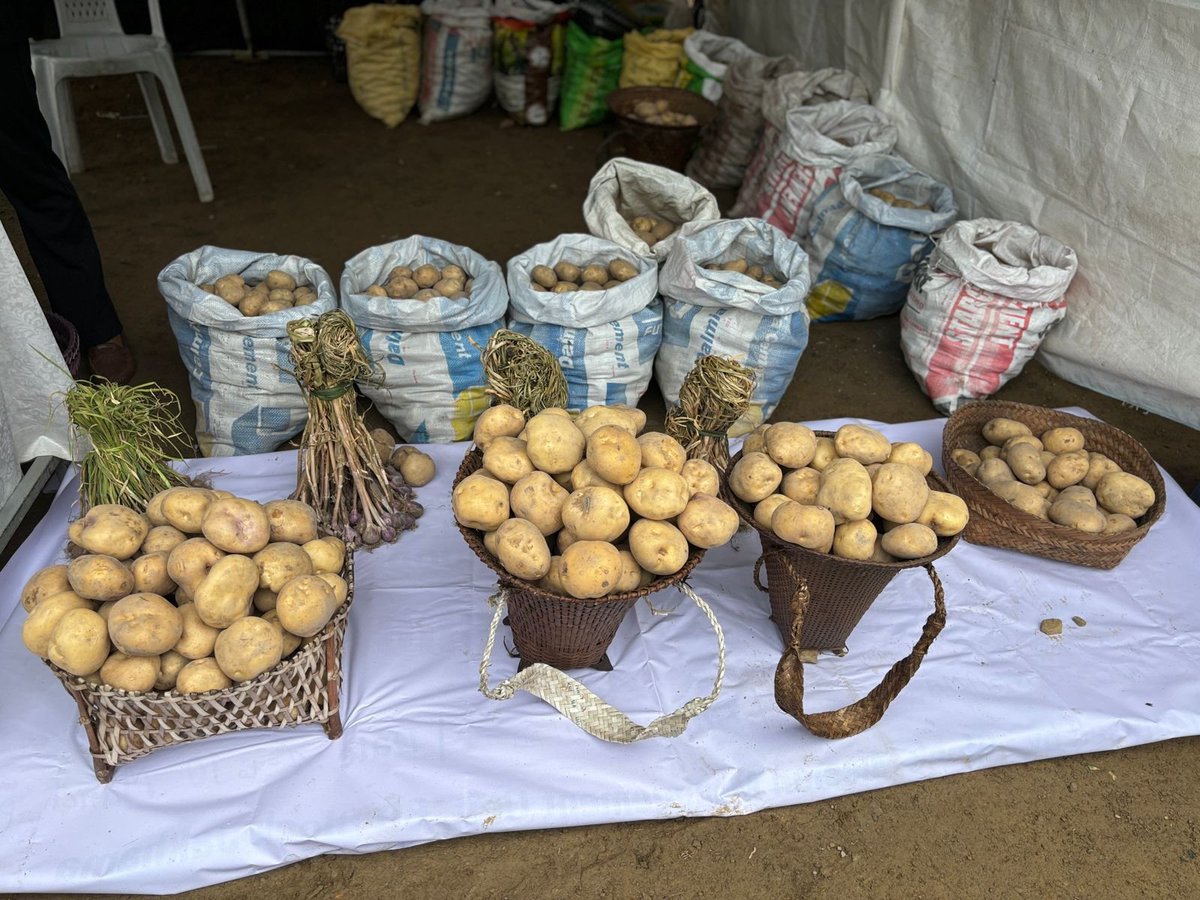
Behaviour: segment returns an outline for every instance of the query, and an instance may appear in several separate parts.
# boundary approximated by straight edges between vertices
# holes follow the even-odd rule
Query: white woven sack
[[[715,104],[723,94],[723,83],[729,64],[738,59],[761,56],[737,38],[716,34],[705,30],[696,30],[683,41],[684,61],[676,85],[699,94]]]
[[[1020,372],[1052,326],[1066,315],[1065,293],[1078,267],[1074,250],[1027,225],[990,219],[976,219],[954,223],[943,234],[911,286],[901,317],[901,345],[910,370],[939,411],[950,415],[965,401],[987,398]]]
[[[583,206],[584,217],[590,232],[632,250],[638,256],[649,256],[661,261],[665,259],[675,239],[674,234],[651,246],[630,226],[630,218],[641,215],[653,215],[682,225],[692,221],[717,219],[720,215],[718,204],[712,193],[682,173],[648,163],[618,157],[607,162],[592,178]]]
[[[354,321],[367,351],[381,365],[383,383],[360,383],[360,390],[371,400],[405,440],[414,443],[459,441],[470,438],[476,418],[490,404],[479,354],[494,332],[503,326],[508,297],[500,267],[469,248],[430,237],[416,236],[366,249],[346,262],[341,280],[341,304]],[[468,299],[402,300],[365,295],[368,286],[382,283],[395,265],[415,267],[426,264],[442,267],[455,263],[476,280]]]
[[[677,402],[682,382],[700,357],[707,355],[729,356],[755,370],[757,381],[749,410],[729,432],[734,436],[750,430],[769,416],[785,392],[808,340],[809,320],[804,302],[809,289],[808,257],[800,246],[774,227],[754,218],[693,223],[683,228],[663,267],[659,285],[664,299],[664,334],[655,367],[656,379],[667,403]],[[724,262],[743,257],[776,272],[785,281],[781,288],[772,288],[737,272],[705,270],[704,263]]]
[[[488,100],[492,90],[492,28],[490,19],[493,5],[491,0],[425,0],[420,7],[425,17],[422,41],[421,80],[418,102],[423,125],[473,113]]]
[[[158,287],[168,306],[168,316],[188,376],[197,417],[196,436],[203,456],[230,456],[270,452],[302,430],[307,418],[307,402],[293,375],[286,325],[293,320],[318,316],[337,307],[334,283],[320,266],[304,258],[204,246],[172,261],[158,275]],[[249,318],[227,302],[200,289],[199,283],[212,283],[226,274],[240,274],[249,282],[261,281],[273,269],[282,270],[318,291],[314,304]]]
[[[508,260],[507,276],[510,298],[510,328],[527,335],[552,352],[560,363],[569,387],[569,409],[582,409],[594,405],[626,404],[636,406],[647,388],[662,335],[662,304],[657,294],[658,269],[655,262],[603,238],[581,234],[568,234],[538,245]],[[595,263],[606,264],[618,257],[632,263],[640,274],[618,286],[604,291],[579,291],[559,294],[535,291],[531,285],[530,271],[537,265],[552,266],[563,260],[580,266]]]

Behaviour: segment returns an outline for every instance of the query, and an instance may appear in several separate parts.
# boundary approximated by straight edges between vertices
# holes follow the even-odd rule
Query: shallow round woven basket
[[[635,591],[584,600],[552,593],[508,573],[484,546],[480,531],[458,524],[459,529],[468,545],[483,562],[495,572],[500,582],[508,591],[509,620],[516,652],[525,664],[540,662],[562,669],[594,667],[604,656],[628,610],[639,600],[684,580],[705,555],[702,550],[692,548],[688,560],[679,572],[659,579]],[[482,466],[482,451],[474,447],[466,455],[453,482],[454,486]]]
[[[348,550],[343,574],[348,586],[347,599],[318,634],[306,640],[290,657],[254,679],[224,689],[197,694],[182,694],[176,691],[130,692],[104,685],[94,685],[45,661],[76,702],[97,777],[103,784],[110,781],[116,768],[162,748],[228,732],[320,723],[331,740],[340,737],[342,730],[339,708],[342,645],[354,592],[353,556]]]
[[[792,600],[800,588],[799,577],[806,581],[811,598],[801,631],[800,649],[840,651],[846,647],[848,637],[875,600],[899,572],[916,567],[927,566],[947,553],[958,543],[959,536],[939,537],[937,551],[926,557],[889,563],[849,560],[805,548],[780,540],[768,529],[763,529],[754,521],[752,505],[738,499],[729,488],[726,475],[724,495],[745,522],[759,534],[763,552],[755,567],[754,579],[757,587],[769,596],[774,621],[786,646],[789,642],[793,616]],[[931,490],[950,491],[948,484],[933,471],[925,477]],[[759,572],[764,565],[767,571],[767,586],[760,583]],[[729,471],[743,455],[740,451],[731,461]],[[833,437],[833,433],[817,431],[818,436]]]
[[[1007,401],[985,400],[964,405],[951,415],[943,430],[942,463],[951,486],[967,504],[971,515],[964,536],[971,543],[1008,549],[1049,559],[1106,570],[1116,567],[1164,513],[1166,487],[1150,453],[1128,434],[1104,422],[1046,408]],[[1147,481],[1155,491],[1156,500],[1133,531],[1114,535],[1090,534],[1046,521],[1013,507],[955,463],[950,456],[955,449],[979,450],[988,445],[982,434],[982,425],[998,416],[1026,423],[1035,436],[1055,427],[1074,427],[1084,435],[1085,449],[1106,455],[1124,470]]]
[[[606,99],[607,106],[619,122],[618,130],[609,138],[613,155],[620,155],[679,171],[683,170],[694,149],[702,128],[715,119],[718,109],[713,103],[693,92],[677,88],[655,87],[628,87],[611,92]],[[669,125],[648,123],[632,116],[632,112],[637,103],[645,101],[667,100],[672,111],[694,116],[698,120],[696,125]]]
[[[50,328],[72,378],[77,378],[81,369],[81,343],[77,330],[71,322],[59,314],[52,312],[47,312],[47,320]]]

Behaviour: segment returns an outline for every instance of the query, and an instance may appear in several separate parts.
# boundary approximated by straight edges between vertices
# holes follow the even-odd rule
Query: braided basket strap
[[[803,706],[804,680],[800,641],[804,618],[810,599],[807,583],[784,556],[783,560],[799,587],[791,600],[793,615],[790,638],[777,667],[775,677],[775,699],[780,709],[792,716],[814,735],[830,739],[849,737],[865,731],[880,720],[891,703],[916,673],[931,645],[945,625],[946,615],[943,586],[932,564],[924,565],[934,587],[934,610],[927,619],[920,635],[909,655],[894,664],[879,684],[863,698],[839,709],[815,713],[806,713]],[[756,564],[756,584],[759,565]]]
[[[581,729],[599,739],[615,743],[628,744],[655,737],[674,737],[683,733],[690,720],[707,709],[719,696],[725,673],[725,643],[723,631],[710,606],[688,586],[681,582],[675,586],[699,607],[711,625],[717,638],[717,669],[712,689],[708,695],[690,700],[673,712],[660,716],[647,725],[639,725],[578,681],[558,669],[543,663],[535,663],[492,688],[489,684],[490,663],[497,632],[507,606],[507,590],[502,588],[488,600],[494,611],[480,667],[480,692],[491,700],[509,700],[521,689],[547,702]]]

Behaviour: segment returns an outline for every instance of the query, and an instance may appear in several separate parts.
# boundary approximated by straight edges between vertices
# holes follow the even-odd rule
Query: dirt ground
[[[480,836],[368,856],[326,856],[186,896],[204,900],[283,896],[300,900],[378,896],[537,897],[985,897],[1183,897],[1200,895],[1200,784],[1194,769],[1200,744],[1187,740],[987,771],[748,815]],[[469,245],[501,263],[532,244],[584,228],[580,207],[603,133],[510,128],[497,110],[426,128],[411,120],[391,132],[364,116],[322,60],[236,61],[186,58],[179,69],[217,195],[213,204],[198,204],[186,165],[162,165],[135,81],[121,77],[76,84],[75,97],[86,170],[76,181],[100,241],[110,287],[140,362],[140,378],[157,380],[185,399],[185,419],[192,424],[188,384],[156,285],[156,275],[171,259],[202,244],[299,254],[319,262],[336,280],[343,262],[362,248],[418,232]],[[817,325],[777,419],[859,416],[890,422],[930,418],[935,412],[906,369],[898,344],[899,321]],[[1059,380],[1034,362],[998,396],[1051,406],[1079,405],[1137,436],[1185,488],[1200,480],[1200,433]],[[0,203],[0,217],[23,253],[10,209]]]

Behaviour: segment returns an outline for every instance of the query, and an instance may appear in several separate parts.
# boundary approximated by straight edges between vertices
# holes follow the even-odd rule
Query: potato
[[[285,542],[300,545],[319,537],[319,524],[317,515],[311,506],[300,501],[285,499],[276,499],[268,502],[264,507],[269,525],[269,542]]]
[[[806,505],[815,505],[821,482],[821,473],[810,467],[806,467],[788,472],[784,477],[780,486],[780,492],[788,498]]]
[[[516,482],[511,489],[510,500],[513,515],[533,522],[544,535],[549,535],[562,528],[562,509],[570,493],[544,472],[536,471]]]
[[[408,453],[402,461],[399,470],[406,483],[413,487],[422,487],[428,484],[436,475],[436,465],[432,457],[422,451],[414,450]]]
[[[645,421],[645,414],[631,407],[630,406],[592,406],[582,411],[575,419],[576,426],[586,438],[590,438],[595,431],[604,426],[615,426],[626,430],[636,438]]]
[[[318,575],[302,575],[292,579],[278,592],[276,608],[280,623],[286,631],[301,637],[310,637],[321,631],[329,621],[338,606],[333,588]]]
[[[133,592],[166,595],[174,593],[177,586],[166,570],[170,553],[160,551],[143,555],[133,560],[130,568],[133,578]]]
[[[271,523],[265,508],[255,501],[233,497],[220,499],[210,504],[204,516],[201,529],[205,538],[216,547],[229,553],[253,554],[264,548],[271,540]]]
[[[244,316],[251,317],[261,315],[269,300],[265,294],[252,292],[243,294],[241,299],[236,305],[239,310]]]
[[[916,521],[926,506],[930,491],[924,476],[919,469],[905,464],[884,463],[873,478],[872,489],[872,508],[882,519],[901,524]]]
[[[774,511],[780,505],[790,499],[787,495],[780,493],[770,495],[757,503],[754,508],[753,519],[758,526],[766,530],[771,530],[771,522]]]
[[[110,639],[117,650],[129,656],[156,657],[173,648],[181,637],[183,624],[182,617],[178,609],[160,595],[148,593],[136,593],[119,600],[109,611],[107,624]]]
[[[220,629],[210,626],[201,619],[194,602],[183,605],[179,610],[182,626],[181,634],[173,648],[174,652],[190,660],[201,659],[212,655],[214,644]]]
[[[635,522],[630,529],[629,536],[630,551],[642,569],[657,576],[669,576],[679,571],[687,562],[690,552],[687,539],[680,530],[668,522],[644,519]]]
[[[65,611],[58,619],[48,641],[46,655],[55,665],[73,675],[82,677],[97,672],[108,657],[110,650],[107,623],[96,611],[81,607]]]
[[[510,485],[514,484],[522,478],[532,473],[535,469],[526,452],[526,441],[514,437],[500,436],[492,441],[484,452],[482,463],[484,469],[496,479]]]
[[[134,586],[134,576],[130,570],[123,562],[110,556],[90,554],[78,557],[69,563],[67,574],[70,589],[85,599],[100,601],[117,600],[133,592]]]
[[[571,471],[569,490],[577,490],[591,486],[599,486],[611,488],[619,492],[622,490],[622,486],[616,485],[602,478],[596,473],[585,458]]]
[[[70,590],[44,597],[30,613],[22,625],[22,640],[28,650],[39,656],[46,657],[48,650],[48,645],[54,630],[62,616],[70,610],[79,609],[95,610],[96,606],[94,602],[81,597],[73,591]]]
[[[982,461],[974,476],[986,485],[991,486],[999,482],[1016,480],[1014,474],[1005,461],[997,457]]]
[[[821,436],[817,438],[817,444],[813,459],[808,466],[822,472],[828,464],[838,457],[837,449],[833,438]]]
[[[565,282],[578,283],[581,277],[582,271],[579,266],[565,261],[561,261],[552,267],[557,279]]]
[[[610,543],[598,541],[577,541],[562,553],[558,576],[566,593],[578,599],[589,599],[604,596],[612,592],[620,579],[623,567],[619,551]]]
[[[110,687],[131,692],[146,692],[154,690],[161,669],[161,661],[158,656],[140,657],[128,655],[122,652],[113,652],[99,669],[102,682]]]
[[[742,448],[743,454],[754,452],[766,452],[766,445],[765,436],[771,425],[767,424],[761,424],[744,437]]]
[[[832,547],[832,553],[841,558],[863,561],[870,560],[874,554],[878,535],[877,530],[871,520],[859,520],[841,524],[836,527]]]
[[[833,515],[837,524],[868,518],[872,509],[872,482],[863,464],[853,457],[835,459],[821,472],[821,482],[817,496],[817,505],[827,508]]]
[[[444,297],[452,297],[461,293],[464,285],[463,281],[456,279],[449,279],[443,278],[436,283],[433,287],[435,291]]]
[[[687,458],[686,452],[676,439],[668,435],[657,432],[649,432],[639,435],[638,440],[642,453],[642,466],[664,468],[676,473],[680,473]]]
[[[452,491],[452,506],[456,520],[464,526],[485,531],[493,531],[509,517],[509,492],[506,485],[481,471],[476,471],[462,480]]]
[[[1041,436],[1041,443],[1045,449],[1058,455],[1064,453],[1083,450],[1085,442],[1083,434],[1077,429],[1072,427],[1057,427],[1045,431]]]
[[[155,681],[154,690],[159,691],[174,690],[178,674],[191,660],[174,651],[169,651],[160,657],[159,674]]]
[[[255,589],[264,589],[277,593],[287,581],[296,576],[314,574],[313,561],[309,554],[301,547],[289,542],[273,542],[252,557],[258,573]]]
[[[346,548],[344,543],[341,539],[331,536],[326,536],[315,541],[311,541],[304,544],[301,549],[307,554],[312,562],[314,574],[327,573],[340,574],[344,568]]]
[[[397,278],[390,278],[385,284],[382,289],[383,294],[392,299],[414,299],[421,289],[415,280],[410,277],[401,277]]]
[[[1050,521],[1060,525],[1088,533],[1098,534],[1103,532],[1108,523],[1106,514],[1082,501],[1060,496],[1050,507],[1048,514]]]
[[[1044,481],[1046,477],[1046,470],[1041,461],[1040,451],[1032,445],[1024,443],[1009,446],[1006,457],[1006,463],[1014,476],[1019,480],[1027,484],[1035,485]],[[1019,437],[1009,440],[1021,440]]]
[[[638,270],[636,266],[623,259],[615,258],[608,263],[607,272],[611,279],[620,282],[625,282],[634,278],[638,275]]]
[[[869,561],[879,563],[895,563],[898,559],[883,549],[882,540],[883,535],[878,535],[876,539],[874,549],[871,556],[869,557]]]
[[[604,289],[601,283],[586,281],[580,285],[579,290],[584,291],[600,291]]]
[[[598,284],[608,280],[609,276],[607,266],[594,263],[583,267],[581,272],[580,277],[584,282],[590,281]]]
[[[292,291],[283,289],[274,289],[269,292],[268,297],[268,305],[273,305],[278,304],[280,308],[290,308],[294,302],[294,295]]]
[[[279,626],[258,617],[248,616],[238,620],[219,634],[215,643],[213,656],[221,670],[234,682],[249,681],[278,664],[281,659],[283,645],[282,634]]]
[[[443,267],[441,271],[441,276],[443,280],[448,279],[452,279],[461,281],[465,283],[468,277],[464,269],[455,264],[450,264]]]
[[[1057,454],[1055,458],[1046,467],[1046,479],[1053,488],[1060,490],[1064,488],[1081,482],[1088,472],[1090,463],[1087,452],[1081,449]]]
[[[594,486],[584,488],[570,494],[561,508],[562,527],[569,529],[576,540],[603,541],[613,542],[630,526],[630,510],[620,493],[610,488]]]
[[[176,678],[175,691],[182,694],[197,694],[229,688],[232,684],[230,678],[223,672],[215,659],[209,657],[187,663],[179,672]]]
[[[916,520],[919,524],[927,526],[937,535],[947,537],[960,533],[966,526],[969,516],[968,507],[962,498],[952,493],[930,490],[925,506]]]
[[[765,453],[761,452],[744,453],[729,472],[729,485],[735,496],[748,503],[755,503],[776,492],[782,481],[782,469]]]
[[[187,535],[170,525],[157,525],[150,528],[140,548],[142,553],[169,552],[181,543],[187,539]]]
[[[310,305],[316,302],[318,296],[317,292],[312,288],[307,286],[303,286],[298,288],[293,292],[294,298],[294,306],[298,307]]]
[[[540,580],[538,586],[543,589],[559,595],[567,595],[566,590],[562,583],[561,577],[562,569],[562,559],[560,555],[556,555],[551,557],[549,568],[546,576]]]
[[[387,280],[396,280],[402,278],[413,278],[414,274],[414,270],[408,266],[394,266],[388,273]]]
[[[275,290],[279,289],[291,291],[296,289],[297,285],[296,279],[288,273],[277,269],[269,271],[265,279],[265,282],[269,290]]]
[[[715,496],[704,493],[692,494],[685,507],[676,520],[676,526],[691,545],[704,549],[711,549],[728,543],[739,528],[739,518],[736,512],[727,504]]]
[[[826,553],[831,550],[835,533],[835,523],[833,514],[825,507],[804,505],[788,499],[776,508],[772,515],[771,526],[772,530],[779,539],[816,551]]]
[[[699,459],[689,459],[684,464],[680,473],[688,484],[690,493],[693,497],[697,493],[709,494],[715,496],[720,493],[720,475],[715,466],[705,460]]]
[[[952,451],[951,460],[961,467],[970,475],[974,477],[982,461],[980,457],[972,451],[961,448]]]
[[[810,428],[801,424],[788,422],[782,422],[774,425],[764,433],[764,442],[767,454],[782,467],[796,469],[808,466],[816,453],[816,436]]]
[[[651,231],[651,236],[657,241],[661,241],[672,234],[676,230],[677,226],[673,223],[665,220],[660,220]]]
[[[302,640],[300,637],[287,632],[279,622],[278,618],[278,614],[276,610],[272,609],[262,616],[263,620],[273,624],[279,631],[282,644],[282,651],[281,656],[285,659],[291,656],[302,644]]]
[[[1136,520],[1145,514],[1156,501],[1154,489],[1148,482],[1133,474],[1124,472],[1112,472],[1105,475],[1098,481],[1095,492],[1098,503],[1108,512],[1126,515]]]
[[[1084,503],[1094,509],[1097,508],[1097,500],[1095,494],[1082,484],[1078,484],[1064,488],[1058,494],[1056,499],[1067,499]]]
[[[527,453],[534,466],[547,474],[569,473],[585,455],[586,439],[574,423],[561,415],[549,414],[543,411],[529,420],[526,426]]]
[[[983,437],[991,444],[1000,447],[1010,438],[1019,435],[1032,433],[1028,426],[1021,422],[1008,418],[999,417],[991,419],[982,428]]]
[[[1121,471],[1120,466],[1114,461],[1103,454],[1096,452],[1088,452],[1089,464],[1088,472],[1080,484],[1094,491],[1100,479],[1108,473]]]
[[[839,457],[855,459],[864,465],[877,462],[881,463],[887,460],[891,453],[891,442],[880,432],[870,427],[853,424],[845,424],[838,429],[834,438],[835,448]]]
[[[59,564],[47,567],[40,570],[28,581],[22,591],[21,598],[21,604],[26,612],[30,612],[46,597],[71,590],[68,574],[68,566]]]
[[[916,559],[936,553],[938,542],[937,535],[928,527],[915,522],[900,525],[884,534],[881,543],[883,550],[892,556],[902,560]]]
[[[213,500],[211,493],[205,489],[190,487],[177,487],[166,492],[161,502],[161,512],[167,523],[186,534],[192,535],[201,534],[203,518]]]
[[[720,265],[720,269],[724,271],[730,271],[745,274],[749,267],[748,260],[741,258],[729,261]]]
[[[639,474],[642,464],[642,447],[637,438],[628,430],[616,425],[603,425],[596,429],[586,440],[586,459],[593,471],[600,477],[613,484],[626,485],[632,482]]]
[[[441,271],[436,267],[429,264],[418,266],[414,271],[412,277],[420,288],[430,288],[441,279]]]
[[[328,584],[333,590],[338,609],[344,603],[349,595],[349,584],[339,575],[331,573],[319,573],[318,576]]]
[[[912,442],[894,442],[891,446],[891,451],[886,462],[908,465],[918,469],[923,476],[928,474],[932,470],[933,456],[919,444]]]
[[[1136,530],[1138,526],[1134,519],[1126,515],[1118,513],[1106,513],[1106,525],[1102,533],[1105,534],[1118,534]]]
[[[579,287],[577,283],[564,281],[560,281],[550,290],[555,293],[564,293],[578,291]],[[535,290],[539,287],[535,285]]]
[[[549,570],[551,554],[545,537],[533,523],[525,519],[513,518],[504,522],[495,533],[495,554],[506,571],[518,578],[533,581],[543,578]]]
[[[1043,480],[1032,485],[1044,498],[1049,498],[1053,492],[1053,494],[1057,495],[1057,491],[1047,482]]]
[[[560,555],[565,549],[575,543],[580,539],[571,529],[564,526],[556,535],[556,549]]]
[[[630,509],[643,518],[655,520],[670,519],[680,514],[687,505],[690,495],[689,487],[685,479],[676,472],[663,468],[651,467],[642,469],[636,479],[624,487],[624,498]]]
[[[1002,459],[1001,455],[1002,451],[1000,446],[992,445],[982,447],[978,454],[981,461],[986,461],[990,459]]]
[[[533,282],[549,289],[554,287],[559,281],[554,269],[544,265],[533,266],[530,272],[530,276]],[[574,281],[574,279],[565,279],[563,280]]]
[[[994,482],[989,487],[997,496],[1024,512],[1044,519],[1048,518],[1049,503],[1037,490],[1030,486],[1015,480]]]
[[[637,562],[631,551],[618,548],[622,565],[621,572],[612,593],[627,593],[638,589],[642,584],[644,571]]]
[[[198,614],[205,623],[216,628],[226,628],[235,621],[250,613],[254,594],[259,587],[260,574],[258,566],[251,558],[239,555],[231,555],[218,560],[194,591],[194,602]]]
[[[440,296],[436,291],[430,288],[424,288],[426,289],[419,290],[411,299],[424,302],[430,300],[436,299]]]
[[[1047,466],[1057,455],[1049,451],[1044,450],[1039,453],[1043,466]]]
[[[138,552],[149,531],[150,523],[144,516],[126,507],[114,504],[101,504],[91,508],[82,518],[73,523],[75,529],[70,539],[90,553],[110,556],[120,560],[127,560]]]

